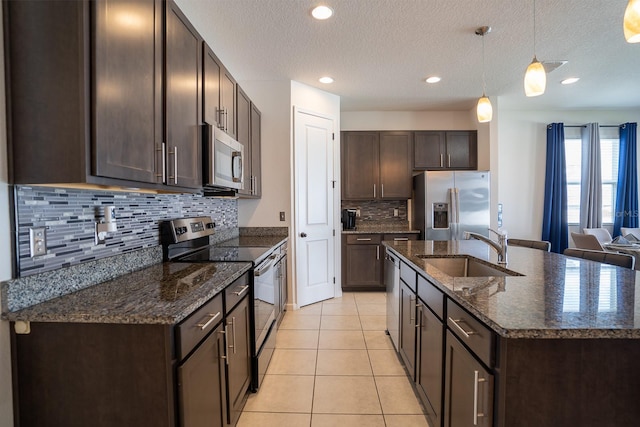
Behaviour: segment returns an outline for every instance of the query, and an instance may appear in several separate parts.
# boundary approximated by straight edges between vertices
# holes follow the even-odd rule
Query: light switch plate
[[[30,256],[32,257],[41,256],[46,254],[46,227],[35,227],[29,229],[30,245]]]
[[[279,217],[280,221],[285,221],[285,212],[281,211],[279,214]]]

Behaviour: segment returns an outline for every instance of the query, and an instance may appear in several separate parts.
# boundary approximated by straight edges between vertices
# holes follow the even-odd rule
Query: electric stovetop
[[[257,265],[264,260],[270,253],[270,247],[232,247],[210,246],[180,258],[181,262],[209,262],[213,261],[220,262],[252,262]]]

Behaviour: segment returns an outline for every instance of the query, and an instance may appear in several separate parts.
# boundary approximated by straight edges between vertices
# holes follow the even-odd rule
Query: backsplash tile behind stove
[[[361,216],[356,221],[375,221],[394,222],[392,221],[405,222],[408,220],[407,211],[407,201],[403,200],[397,201],[349,201],[343,200],[341,204],[342,209],[360,209]],[[394,209],[398,209],[398,216],[394,216]]]
[[[211,216],[216,224],[216,234],[223,234],[238,228],[237,199],[211,198],[203,197],[197,194],[151,194],[143,193],[17,186],[16,197],[19,273],[22,277],[136,250],[161,245],[159,223],[164,219],[205,215]],[[108,233],[104,244],[95,245],[94,238],[95,223],[98,216],[102,215],[104,206],[115,205],[117,231]],[[29,230],[33,227],[46,227],[47,255],[31,258],[29,251]]]

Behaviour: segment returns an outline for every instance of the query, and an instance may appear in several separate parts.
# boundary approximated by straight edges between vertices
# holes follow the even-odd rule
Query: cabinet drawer
[[[358,234],[356,235],[347,235],[347,244],[380,244],[382,240],[382,234]]]
[[[400,276],[401,280],[409,286],[413,292],[416,292],[416,277],[417,273],[407,264],[401,261],[400,266]]]
[[[178,356],[178,360],[182,360],[204,337],[208,335],[223,318],[223,300],[222,293],[220,293],[206,303],[175,327],[176,336],[176,341]]]
[[[246,296],[249,292],[250,285],[249,284],[249,277],[246,272],[244,275],[237,279],[230,285],[225,289],[226,311],[228,313],[232,310],[234,306]]]
[[[418,295],[427,306],[441,319],[443,318],[444,298],[444,294],[425,278],[418,274],[417,279],[418,286],[417,287],[417,291]]]
[[[457,304],[451,300],[447,298],[447,322],[448,328],[480,358],[487,366],[492,367],[494,359],[493,351],[494,333],[465,310]]]
[[[384,236],[384,240],[386,241],[401,242],[411,240],[417,240],[418,234],[409,233],[405,234],[397,234],[393,233],[395,234],[385,234]]]

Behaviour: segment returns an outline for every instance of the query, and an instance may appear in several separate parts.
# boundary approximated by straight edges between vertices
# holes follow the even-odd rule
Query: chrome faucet
[[[488,230],[494,233],[498,236],[498,242],[494,241],[488,237],[477,233],[464,231],[464,239],[468,240],[472,238],[482,241],[486,243],[496,250],[498,257],[498,264],[507,264],[507,232],[502,233],[489,228]]]

